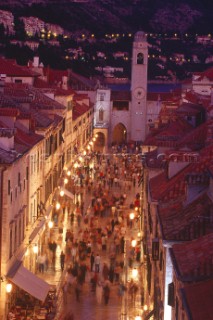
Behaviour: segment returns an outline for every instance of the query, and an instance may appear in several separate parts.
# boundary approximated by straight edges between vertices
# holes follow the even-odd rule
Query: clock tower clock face
[[[139,100],[144,99],[145,95],[145,90],[141,87],[137,87],[136,89],[135,87],[134,93],[134,97]]]

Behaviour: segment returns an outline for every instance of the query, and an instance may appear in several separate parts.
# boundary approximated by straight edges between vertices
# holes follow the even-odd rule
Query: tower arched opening
[[[116,125],[113,130],[112,140],[112,144],[122,144],[127,142],[127,130],[125,126],[121,123],[120,123]]]

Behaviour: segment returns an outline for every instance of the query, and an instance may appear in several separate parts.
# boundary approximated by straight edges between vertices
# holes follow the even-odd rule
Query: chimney
[[[33,60],[33,67],[38,68],[39,66],[39,57],[37,56],[35,56]]]
[[[0,93],[4,93],[5,82],[6,78],[6,74],[0,74]]]
[[[68,86],[67,87],[68,81],[68,77],[66,76],[62,76],[62,88],[66,90],[67,90]]]

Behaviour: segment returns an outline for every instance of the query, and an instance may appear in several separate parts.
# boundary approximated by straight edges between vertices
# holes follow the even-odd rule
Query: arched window
[[[137,64],[143,64],[144,62],[144,57],[143,52],[142,54],[141,52],[137,54]]]
[[[101,107],[99,110],[99,121],[101,121],[101,123],[104,119],[104,111]]]

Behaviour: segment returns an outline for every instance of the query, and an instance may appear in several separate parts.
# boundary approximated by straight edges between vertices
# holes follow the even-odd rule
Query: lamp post
[[[6,313],[7,315],[9,311],[11,306],[11,295],[12,289],[13,287],[11,283],[7,283],[5,288],[7,297],[6,298]]]

